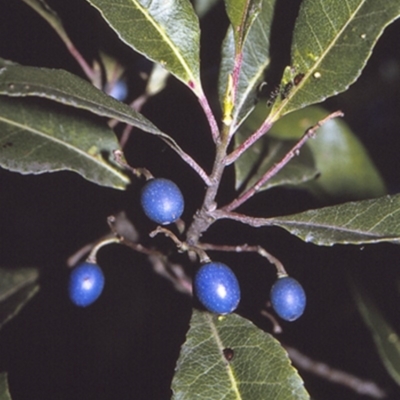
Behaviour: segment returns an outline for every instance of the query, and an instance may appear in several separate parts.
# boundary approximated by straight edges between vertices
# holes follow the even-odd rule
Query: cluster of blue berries
[[[223,315],[233,312],[238,306],[240,299],[240,289],[237,278],[231,269],[225,264],[217,262],[210,262],[203,265],[198,271],[195,277],[194,284],[195,291],[199,300],[206,309],[214,313]],[[304,290],[298,281],[288,276],[279,278],[272,287],[270,295],[272,305],[276,313],[283,319],[287,321],[293,321],[299,318],[303,314],[306,303],[306,298]]]
[[[172,223],[180,218],[184,209],[184,200],[181,192],[177,185],[168,179],[158,178],[149,180],[144,187],[141,194],[141,203],[144,213],[153,221],[159,224],[164,225]],[[97,264],[86,262],[75,267],[71,273],[69,280],[69,297],[74,304],[81,307],[85,307],[95,302],[102,293],[104,286],[104,276],[102,270]]]
[[[207,262],[197,271],[194,281],[194,289],[199,300],[205,308],[211,312],[222,315],[231,313],[237,308],[240,301],[241,294],[238,281],[232,270],[225,264],[218,262]],[[158,178],[149,180],[144,187],[141,194],[141,204],[144,212],[148,218],[157,223],[163,225],[172,223],[179,219],[184,209],[184,200],[181,192],[175,183],[167,179]],[[103,290],[104,284],[104,276],[100,267],[96,264],[86,262],[79,265],[70,273],[69,294],[71,301],[78,306],[85,307],[97,300]],[[305,293],[299,282],[288,276],[278,277],[271,290],[270,296],[272,305],[276,313],[283,319],[289,321],[294,321],[303,314],[306,303]]]

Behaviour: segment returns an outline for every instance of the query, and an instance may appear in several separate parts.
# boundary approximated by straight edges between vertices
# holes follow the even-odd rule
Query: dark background
[[[51,399],[169,399],[171,394],[169,388],[176,360],[187,330],[191,311],[191,299],[176,292],[169,283],[154,273],[146,257],[121,246],[110,246],[100,251],[98,260],[106,275],[105,292],[94,305],[86,309],[78,309],[69,302],[66,291],[68,276],[65,260],[83,245],[107,233],[106,217],[124,209],[142,234],[142,240],[148,243],[147,233],[155,226],[142,216],[138,203],[138,195],[142,182],[136,181],[124,192],[98,187],[75,174],[66,172],[36,176],[23,176],[0,169],[0,252],[3,266],[37,266],[41,268],[41,291],[12,322],[0,332],[0,370],[9,372],[10,391],[14,400]],[[399,247],[388,244],[324,248],[304,243],[279,229],[253,229],[230,222],[221,222],[212,227],[205,237],[206,241],[223,244],[260,244],[283,261],[290,274],[302,282],[309,298],[305,315],[295,323],[283,323],[284,332],[279,339],[317,360],[375,382],[387,390],[389,399],[400,399],[400,391],[386,372],[376,352],[369,332],[359,317],[346,282],[346,271],[353,271],[376,300],[390,322],[400,332],[400,275],[398,271]],[[400,27],[399,21],[388,28],[378,43],[362,77],[346,93],[326,102],[327,109],[343,109],[349,124],[365,144],[384,177],[391,193],[399,192],[400,144],[398,140],[400,120]],[[66,69],[83,77],[81,71],[47,23],[20,0],[0,5],[0,57],[26,65]],[[170,79],[167,89],[146,104],[142,112],[159,127],[176,138],[183,148],[208,170],[212,162],[213,150],[207,124],[195,98],[176,80]],[[82,0],[58,1],[48,1],[61,16],[74,42],[89,61],[96,57],[98,48],[103,48],[115,54],[129,66],[131,100],[144,89],[138,74],[150,66],[141,57],[127,50],[101,22],[96,12]],[[135,138],[129,142],[126,154],[132,165],[148,167],[155,176],[171,178],[182,188],[187,204],[183,218],[188,222],[201,203],[204,186],[197,176],[160,141],[135,130]],[[265,268],[265,262],[255,255],[217,254],[216,258],[231,265],[239,278],[243,294],[239,312],[267,331],[271,331],[271,324],[258,313],[266,302],[274,276],[273,268]],[[227,26],[224,10],[221,4],[202,21],[202,61],[203,75],[210,98],[215,100],[215,94],[220,44]],[[272,215],[295,212],[320,205],[306,193],[277,189],[257,196],[242,210],[261,215]],[[277,83],[283,66],[288,64],[290,33],[299,2],[283,0],[277,10],[277,22],[273,31],[272,65],[267,81]],[[358,399],[364,398],[349,390],[300,371],[314,399]],[[233,196],[233,172],[228,170],[220,199],[221,204]],[[173,249],[170,242],[157,237],[156,243],[166,249]],[[185,256],[176,256],[175,261],[188,264]]]

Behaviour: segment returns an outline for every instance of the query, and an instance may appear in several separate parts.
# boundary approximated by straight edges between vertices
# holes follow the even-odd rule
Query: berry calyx
[[[287,321],[293,321],[299,318],[303,314],[306,304],[306,296],[303,288],[299,282],[293,278],[287,276],[278,278],[272,287],[270,297],[272,305],[276,313],[283,319]]]
[[[196,294],[199,300],[207,310],[217,314],[227,314],[233,312],[237,307],[239,303],[241,294],[238,281],[232,270],[225,264],[217,262],[211,262],[203,265],[198,271],[195,277],[194,284]]]
[[[179,219],[183,212],[184,208],[184,200],[181,191],[175,183],[167,179],[161,178],[156,178],[148,181],[142,190],[141,197],[141,203],[143,210],[149,219],[159,224],[164,225],[172,223]]]
[[[85,307],[95,302],[99,297],[103,291],[105,279],[101,268],[96,264],[84,262],[73,269],[70,275],[68,290],[71,301],[76,305],[80,307]]]

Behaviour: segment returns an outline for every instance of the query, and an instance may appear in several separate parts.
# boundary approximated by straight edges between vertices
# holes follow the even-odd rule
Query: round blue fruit
[[[141,197],[141,203],[143,210],[149,219],[159,224],[164,225],[172,223],[179,219],[183,212],[184,208],[184,199],[180,190],[176,184],[168,179],[160,178],[156,178],[148,181],[142,190]]]
[[[70,275],[68,291],[69,289],[69,296],[72,302],[76,305],[82,307],[88,306],[96,301],[103,291],[105,279],[101,268],[96,264],[86,262],[79,265],[73,269]]]
[[[128,94],[128,89],[127,84],[124,80],[120,80],[116,82],[115,82],[109,92],[109,95],[117,100],[122,101],[123,101],[127,98]]]
[[[225,264],[217,262],[211,262],[203,265],[197,272],[194,282],[196,294],[199,300],[207,310],[217,314],[227,314],[233,312],[237,307],[239,303],[241,294],[237,278],[231,269]]]
[[[303,288],[298,281],[290,277],[286,276],[287,277],[282,277],[277,280],[272,287],[270,297],[272,305],[276,313],[283,319],[287,321],[293,321],[299,318],[303,314],[306,304],[306,296]]]

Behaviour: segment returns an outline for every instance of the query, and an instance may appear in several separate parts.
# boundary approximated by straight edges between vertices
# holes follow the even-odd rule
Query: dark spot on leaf
[[[234,355],[234,350],[230,348],[225,348],[224,350],[223,348],[223,353],[225,358],[227,361],[231,361],[233,359]]]
[[[2,147],[2,148],[6,148],[14,146],[13,145],[13,143],[11,142],[7,142],[3,144]]]
[[[298,74],[294,77],[294,78],[293,82],[296,87],[301,82],[305,75],[306,74],[300,73]]]

